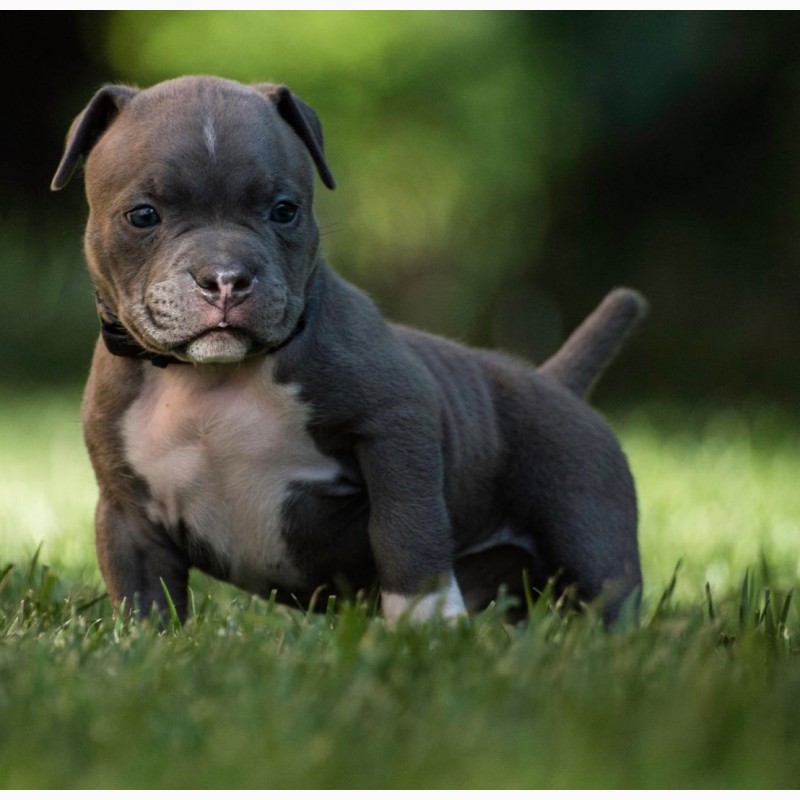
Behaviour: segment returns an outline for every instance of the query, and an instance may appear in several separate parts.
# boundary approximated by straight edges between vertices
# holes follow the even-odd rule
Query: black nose
[[[224,311],[243,302],[253,291],[253,278],[244,267],[234,266],[217,267],[208,265],[190,272],[201,293],[208,303]]]

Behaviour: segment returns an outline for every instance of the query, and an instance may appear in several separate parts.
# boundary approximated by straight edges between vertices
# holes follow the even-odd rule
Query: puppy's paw
[[[407,595],[385,591],[381,592],[381,602],[383,614],[389,628],[394,629],[402,619],[414,623],[420,623],[435,619],[453,620],[468,615],[459,586],[451,573],[444,582],[441,588],[436,591],[420,595]]]

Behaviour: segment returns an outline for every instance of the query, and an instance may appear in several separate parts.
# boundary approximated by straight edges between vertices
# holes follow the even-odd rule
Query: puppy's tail
[[[628,288],[616,288],[607,295],[600,304],[581,324],[554,355],[539,367],[539,371],[551,377],[581,398],[588,395],[596,382],[616,355],[625,339],[632,329],[647,314],[648,304],[644,297],[636,291]]]

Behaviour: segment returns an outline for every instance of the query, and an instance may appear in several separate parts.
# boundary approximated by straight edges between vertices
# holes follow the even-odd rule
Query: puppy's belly
[[[338,463],[320,452],[307,432],[308,409],[297,398],[297,387],[275,383],[269,375],[270,363],[244,364],[234,370],[220,366],[147,368],[143,389],[122,420],[124,443],[130,465],[146,482],[150,496],[145,510],[150,520],[168,530],[171,537],[184,543],[194,564],[247,590],[264,594],[274,587],[291,590],[306,588],[310,577],[292,555],[284,537],[284,508],[297,485],[336,486],[341,477]]]

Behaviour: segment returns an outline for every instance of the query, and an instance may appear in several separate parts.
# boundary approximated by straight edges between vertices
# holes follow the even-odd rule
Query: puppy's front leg
[[[169,618],[167,598],[164,591],[165,586],[182,623],[186,619],[189,563],[185,555],[169,538],[164,530],[150,521],[137,508],[111,502],[101,496],[96,513],[96,545],[99,565],[115,610],[119,610],[124,599],[128,612],[136,610],[145,618],[155,606],[164,624]]]
[[[381,586],[382,609],[388,624],[393,627],[404,616],[413,621],[422,621],[438,615],[447,618],[466,613],[462,595],[454,577],[452,536],[443,491],[443,467],[438,437],[427,435],[408,435],[408,431],[419,427],[418,420],[413,420],[385,419],[358,447],[358,457],[370,498],[369,538]]]

